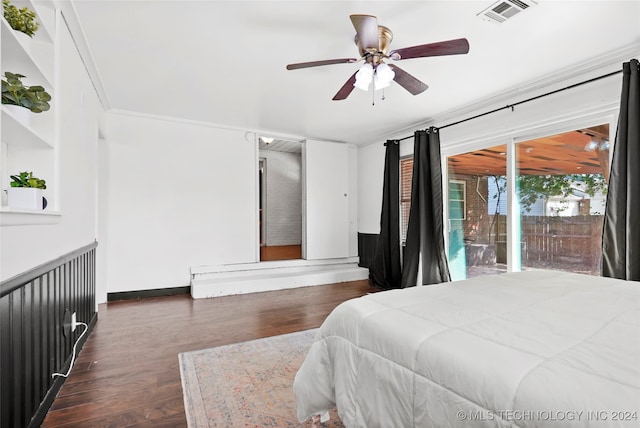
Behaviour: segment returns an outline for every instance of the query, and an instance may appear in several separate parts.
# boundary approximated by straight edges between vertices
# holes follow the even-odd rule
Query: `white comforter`
[[[299,421],[337,406],[346,427],[444,427],[623,426],[640,427],[640,283],[552,271],[530,271],[489,276],[451,283],[382,292],[347,301],[336,308],[323,323],[305,360],[295,377],[294,388]]]

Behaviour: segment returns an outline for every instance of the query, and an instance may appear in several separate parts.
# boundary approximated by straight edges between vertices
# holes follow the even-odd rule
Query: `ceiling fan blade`
[[[378,51],[379,49],[379,42],[377,18],[375,16],[354,14],[355,15],[350,15],[350,18],[358,36],[356,36],[360,43],[361,47],[365,50],[372,48]]]
[[[399,60],[424,57],[447,55],[466,54],[469,50],[469,42],[464,38],[427,44],[410,47],[394,50],[389,53],[389,57],[395,60]]]
[[[413,95],[417,95],[425,91],[428,87],[428,86],[407,72],[396,66],[390,63],[388,67],[392,68],[395,73],[394,81],[395,81]]]
[[[286,70],[293,70],[312,67],[329,65],[347,63],[353,63],[358,61],[358,59],[352,58],[342,58],[340,59],[335,59],[315,61],[302,63],[290,64],[286,66]]]
[[[333,100],[343,100],[347,98],[353,90],[354,88],[354,84],[356,80],[356,72],[350,77],[335,95],[332,99]]]

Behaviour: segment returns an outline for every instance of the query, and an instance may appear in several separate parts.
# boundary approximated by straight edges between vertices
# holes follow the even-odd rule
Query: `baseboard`
[[[190,294],[190,286],[186,286],[184,287],[177,287],[158,289],[143,290],[123,292],[109,293],[107,295],[107,302],[126,300],[135,300],[144,298],[169,296],[181,294]]]

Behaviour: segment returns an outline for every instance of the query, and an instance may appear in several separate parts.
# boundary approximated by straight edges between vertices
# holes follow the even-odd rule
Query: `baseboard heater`
[[[271,261],[267,262],[213,266],[191,267],[191,295],[194,299],[270,291],[368,279],[368,269],[358,266],[358,257],[338,259]]]

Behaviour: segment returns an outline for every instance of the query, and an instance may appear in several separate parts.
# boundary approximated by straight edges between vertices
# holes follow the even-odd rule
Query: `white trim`
[[[107,113],[111,114],[149,119],[182,124],[193,125],[212,128],[228,130],[241,131],[251,134],[253,133],[263,135],[268,135],[276,139],[295,141],[303,141],[308,137],[306,137],[278,132],[273,132],[262,129],[253,129],[245,127],[239,127],[198,120],[187,119],[176,117],[144,113],[120,109],[110,109]],[[340,141],[332,141],[330,142],[345,143]]]
[[[640,51],[640,43],[634,43],[626,47],[613,51],[606,55],[580,63],[574,66],[529,82],[529,83],[516,86],[474,104],[470,104],[465,107],[452,110],[388,133],[379,135],[375,140],[363,142],[357,146],[364,147],[389,139],[403,138],[413,134],[418,129],[422,129],[432,126],[443,126],[461,119],[467,116],[474,116],[479,111],[489,111],[496,108],[513,104],[522,100],[526,95],[530,97],[549,91],[557,89],[562,86],[578,83],[595,77],[599,74],[603,75],[621,69],[623,63],[631,57],[637,56]],[[554,84],[558,88],[553,88]]]
[[[458,202],[463,201],[463,217],[459,218],[451,219],[452,220],[466,220],[466,210],[467,200],[466,185],[466,181],[464,180],[452,179],[448,179],[449,186],[451,183],[458,184],[462,184],[463,195],[463,199],[450,199],[450,192],[445,193],[447,196],[448,205],[450,205],[451,201],[455,201]],[[446,190],[450,190],[450,187]]]
[[[254,226],[255,230],[254,234],[255,244],[254,261],[256,262],[260,261],[260,238],[261,234],[260,227],[260,190],[261,192],[260,186],[259,171],[260,167],[259,144],[257,134],[253,133],[253,144],[254,152],[253,150],[254,164],[254,187],[255,185],[254,196],[255,205],[254,214]],[[245,134],[245,139],[248,139],[248,134]]]
[[[259,228],[259,233],[262,238],[262,242],[259,242],[259,247],[267,246],[267,202],[268,204],[267,197],[267,159],[259,156],[258,161],[258,169],[262,171],[262,183],[260,183],[260,179],[258,177],[258,188],[260,193],[258,195],[258,206],[259,210],[262,209],[262,220],[261,225]],[[260,206],[260,194],[262,197],[262,206]],[[258,259],[260,259],[260,254],[258,254]]]
[[[59,223],[61,218],[61,213],[57,211],[44,211],[40,210],[36,211],[20,210],[13,210],[7,207],[3,207],[0,211],[0,226],[38,225],[53,224]]]
[[[516,143],[572,131],[583,128],[609,123],[615,129],[615,123],[613,119],[619,108],[619,101],[601,106],[599,108],[570,115],[542,124],[542,122],[525,127],[523,127],[517,132],[511,133]]]
[[[517,195],[517,191],[516,178],[518,174],[516,160],[517,155],[515,138],[507,143],[506,171],[507,175],[507,239],[506,243],[507,267],[507,272],[519,272],[521,269],[521,253],[520,238],[521,234],[520,219],[520,206]]]
[[[551,120],[542,120],[511,129],[497,131],[480,137],[473,137],[442,147],[441,151],[443,156],[452,156],[505,144],[510,139],[514,139],[519,142],[553,135],[606,122],[610,123],[619,108],[617,101],[604,105],[582,111],[575,111],[569,114],[557,117]]]
[[[61,12],[65,25],[77,49],[82,62],[84,65],[88,76],[92,83],[104,110],[107,111],[111,109],[111,105],[101,77],[86,39],[85,33],[78,17],[74,3],[71,1],[66,1],[54,0],[54,3]]]

